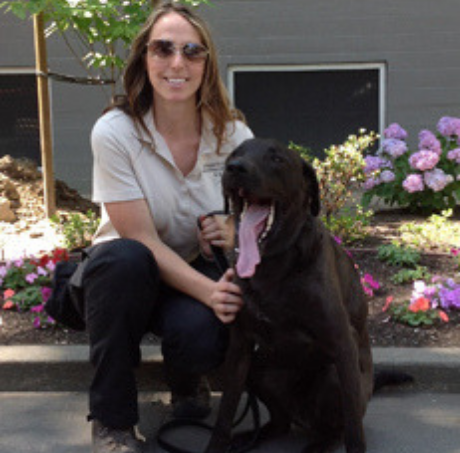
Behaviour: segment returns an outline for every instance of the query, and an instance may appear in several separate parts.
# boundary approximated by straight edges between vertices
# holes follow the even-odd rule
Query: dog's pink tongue
[[[243,217],[239,229],[239,254],[236,266],[237,274],[242,278],[249,278],[255,273],[255,269],[260,261],[260,255],[257,242],[259,236],[264,229],[265,223],[270,211],[269,206],[254,205],[250,204]]]

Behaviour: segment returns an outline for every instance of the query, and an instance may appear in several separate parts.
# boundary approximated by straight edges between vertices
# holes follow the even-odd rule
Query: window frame
[[[378,70],[379,107],[378,116],[379,131],[372,131],[378,133],[381,137],[385,127],[386,117],[386,96],[387,74],[387,64],[384,62],[358,62],[354,63],[296,64],[242,64],[228,65],[227,70],[228,91],[231,103],[235,105],[235,74],[239,72],[307,72],[335,71],[366,70]]]
[[[40,117],[38,101],[38,92],[37,73],[36,68],[32,67],[16,67],[0,67],[0,76],[25,75],[33,76],[35,79],[35,88],[37,99],[37,111],[38,133],[38,145],[39,147],[38,152],[39,152],[37,165],[41,168],[42,162],[41,148],[40,139],[41,141],[40,132]],[[51,83],[50,86],[50,100],[51,98]],[[52,123],[52,117],[51,120]]]

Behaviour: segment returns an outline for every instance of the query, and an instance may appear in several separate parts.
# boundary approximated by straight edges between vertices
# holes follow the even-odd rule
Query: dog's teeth
[[[240,219],[241,221],[244,217],[246,213],[248,208],[248,204],[246,200],[244,203],[243,209],[241,213]]]
[[[273,204],[272,204],[270,208],[270,213],[267,222],[267,229],[270,230],[274,222],[275,214],[275,208]]]
[[[272,204],[270,208],[270,212],[267,221],[266,226],[259,238],[259,243],[263,241],[267,236],[270,231],[272,226],[274,222],[275,214],[275,208],[273,204]]]

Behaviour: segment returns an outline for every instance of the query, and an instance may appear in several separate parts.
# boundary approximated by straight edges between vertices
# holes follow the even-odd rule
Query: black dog
[[[206,453],[225,452],[231,443],[231,424],[241,395],[246,385],[267,406],[271,421],[261,430],[264,439],[286,434],[294,423],[308,430],[309,442],[303,452],[326,452],[343,440],[348,453],[363,453],[366,449],[363,428],[363,419],[373,388],[373,366],[367,324],[367,306],[354,263],[325,229],[318,216],[320,210],[319,187],[314,170],[295,152],[271,140],[251,139],[239,146],[228,158],[223,177],[223,190],[236,219],[239,239],[236,266],[238,282],[243,290],[245,305],[232,327],[231,341],[226,362],[228,371],[216,426]]]

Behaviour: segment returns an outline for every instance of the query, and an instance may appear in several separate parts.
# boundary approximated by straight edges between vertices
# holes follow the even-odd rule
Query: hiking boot
[[[93,420],[92,425],[92,439],[93,453],[142,453],[143,449],[142,448],[143,443],[137,438],[134,427],[122,430],[107,427],[97,420]]]
[[[203,377],[199,379],[198,385],[196,385],[192,392],[188,392],[188,394],[172,390],[171,395],[171,402],[173,409],[172,414],[174,418],[181,419],[185,418],[190,419],[205,419],[211,412],[211,407],[210,402],[211,396],[210,387],[207,379]]]

